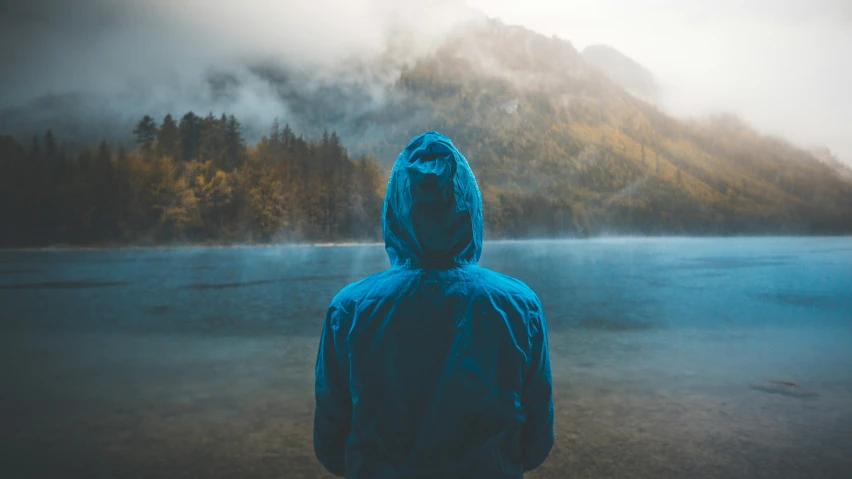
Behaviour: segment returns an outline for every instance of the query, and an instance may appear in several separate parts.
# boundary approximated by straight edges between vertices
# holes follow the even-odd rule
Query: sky
[[[0,109],[16,106],[39,96],[79,92],[104,96],[102,104],[85,106],[92,116],[122,109],[116,103],[152,108],[167,106],[171,111],[226,109],[241,117],[267,117],[275,114],[262,84],[240,90],[236,97],[212,98],[197,87],[211,66],[250,60],[276,60],[306,67],[331,66],[352,55],[375,55],[381,51],[393,30],[416,33],[419,43],[405,45],[415,53],[428,51],[454,23],[473,17],[474,11],[572,42],[579,49],[592,44],[609,44],[652,71],[663,88],[661,107],[675,116],[692,117],[721,112],[735,113],[762,132],[781,136],[805,147],[827,145],[842,161],[852,162],[852,0],[520,0],[321,0],[299,1],[247,0],[0,0]]]

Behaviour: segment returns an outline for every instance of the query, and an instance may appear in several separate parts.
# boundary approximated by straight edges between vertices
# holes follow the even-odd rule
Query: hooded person
[[[522,281],[478,266],[482,245],[482,199],[468,162],[449,139],[434,131],[415,137],[396,159],[389,177],[382,212],[382,230],[391,268],[344,287],[330,303],[321,335],[315,373],[314,451],[328,472],[351,479],[420,478],[518,478],[544,461],[554,443],[552,394],[546,323],[539,298]]]

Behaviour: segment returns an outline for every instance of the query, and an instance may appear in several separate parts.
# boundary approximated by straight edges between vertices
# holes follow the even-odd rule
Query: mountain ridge
[[[652,72],[634,60],[612,47],[601,44],[587,46],[582,50],[581,54],[588,63],[599,69],[608,77],[635,96],[651,103],[655,103],[660,93],[660,87]]]

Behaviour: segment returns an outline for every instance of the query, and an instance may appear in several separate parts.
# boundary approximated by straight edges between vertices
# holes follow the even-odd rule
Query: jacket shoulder
[[[524,282],[511,276],[491,270],[486,268],[478,267],[477,270],[479,282],[483,288],[487,288],[491,294],[498,294],[514,300],[523,302],[529,310],[541,310],[541,305],[540,300],[534,291]]]
[[[391,277],[393,270],[385,270],[370,275],[357,281],[351,283],[341,289],[331,300],[330,307],[337,307],[346,310],[350,310],[358,300],[362,300],[375,292],[377,286],[384,283]]]

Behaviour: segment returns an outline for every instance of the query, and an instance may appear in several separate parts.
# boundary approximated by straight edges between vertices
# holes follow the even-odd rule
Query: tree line
[[[378,153],[386,160],[383,168],[372,156],[351,157],[334,131],[310,140],[275,122],[258,142],[247,146],[239,121],[233,116],[199,116],[190,111],[177,121],[169,114],[160,123],[145,115],[135,127],[136,146],[130,152],[102,141],[97,147],[68,152],[49,130],[24,144],[7,135],[0,137],[0,246],[93,245],[194,243],[263,243],[289,241],[376,241],[381,239],[381,206],[388,164],[411,136],[391,135]],[[834,234],[852,231],[852,187],[818,162],[799,159],[787,145],[735,128],[722,122],[712,129],[669,131],[670,123],[658,119],[654,134],[593,124],[587,111],[568,110],[562,118],[521,94],[518,109],[525,109],[523,123],[486,105],[477,97],[466,97],[471,109],[455,109],[456,102],[434,104],[435,124],[457,142],[470,161],[483,194],[485,233],[488,238],[586,236],[604,233],[627,234]],[[488,125],[487,131],[469,114],[477,109]]]
[[[380,235],[380,214],[386,174],[372,157],[351,158],[335,132],[325,133],[318,139],[307,139],[276,122],[255,145],[247,145],[235,116],[199,116],[189,111],[177,121],[169,114],[159,123],[148,115],[141,119],[134,130],[137,146],[131,151],[102,142],[96,147],[68,153],[49,129],[25,145],[8,135],[0,136],[0,217],[5,231],[0,240],[2,246],[153,244],[188,242],[242,243],[289,241],[377,240]]]

